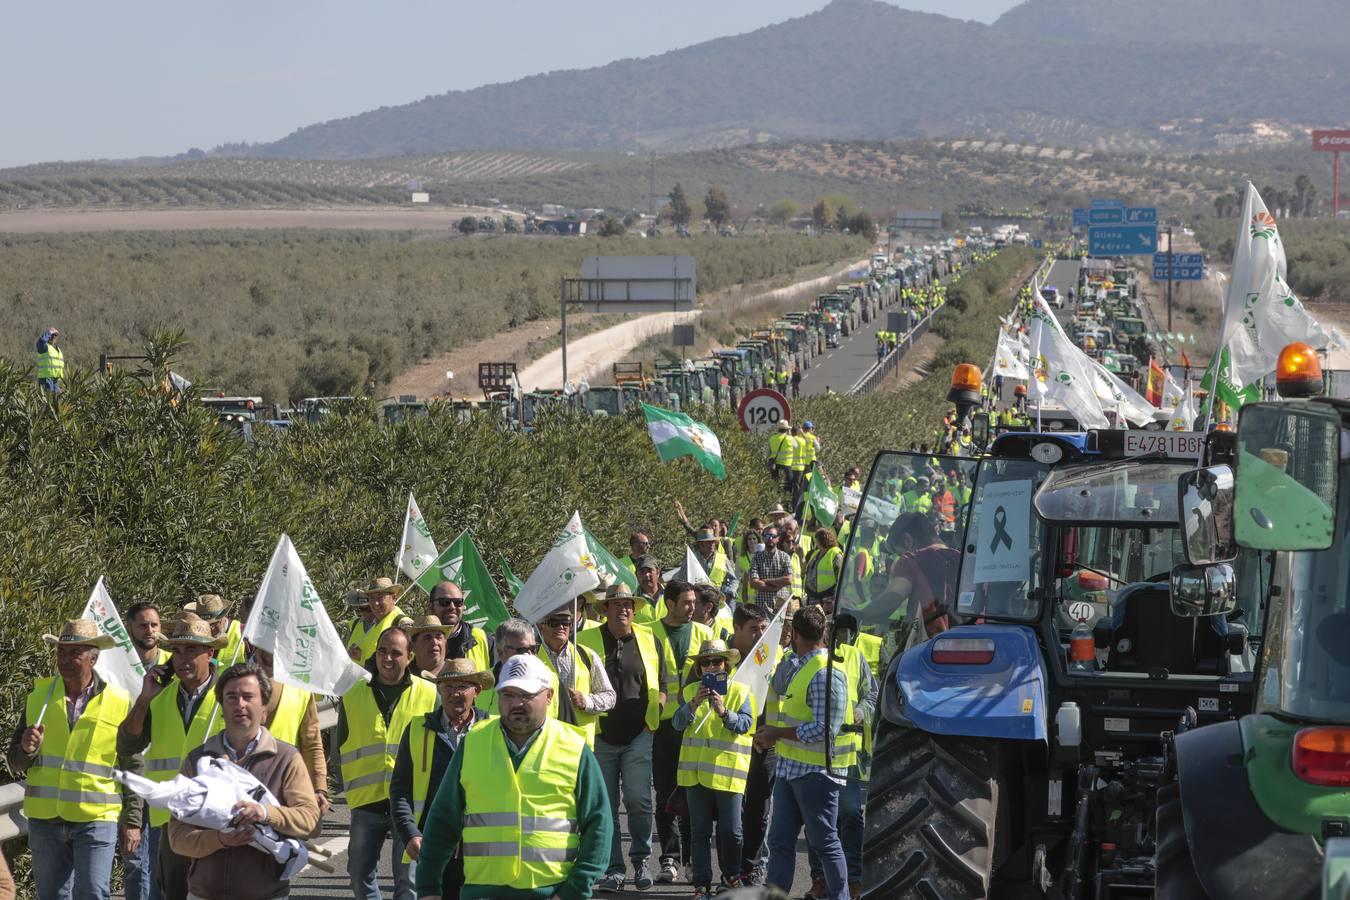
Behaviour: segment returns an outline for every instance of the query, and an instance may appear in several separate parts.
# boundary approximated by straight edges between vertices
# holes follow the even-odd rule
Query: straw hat
[[[392,579],[385,577],[378,577],[370,580],[360,592],[367,598],[392,593],[396,594],[400,592],[400,588]]]
[[[171,646],[180,645],[208,646],[218,650],[225,647],[229,641],[228,635],[213,636],[208,623],[193,612],[186,612],[175,621],[172,633],[168,637],[160,637],[160,643]]]
[[[448,635],[453,630],[452,626],[444,625],[438,617],[433,615],[424,615],[416,620],[414,624],[408,626],[409,635],[414,638],[418,635],[425,632],[438,631]]]
[[[700,661],[707,658],[723,658],[733,665],[740,661],[740,652],[734,648],[728,648],[724,640],[717,639],[702,641],[696,657]]]
[[[115,646],[115,641],[111,636],[99,633],[96,623],[87,619],[80,618],[68,620],[64,623],[59,636],[45,634],[42,639],[49,645],[58,646],[73,646],[90,647],[102,650]]]
[[[714,542],[719,540],[718,536],[710,529],[704,528],[699,530],[695,536],[694,543]]]
[[[633,602],[635,611],[649,604],[647,599],[640,595],[633,594],[630,588],[624,582],[617,582],[605,590],[603,602],[606,607],[610,601],[626,599]]]
[[[768,518],[777,515],[782,515],[784,516],[788,515],[788,511],[784,507],[782,503],[778,502],[765,514]]]
[[[202,619],[208,621],[214,621],[227,613],[229,605],[219,594],[204,594],[197,597],[195,601],[185,604],[183,610],[187,612],[193,612]]]
[[[368,606],[369,601],[366,595],[358,588],[353,588],[346,594],[344,599],[347,606],[354,608],[360,608]]]
[[[478,670],[473,661],[466,658],[447,659],[440,673],[434,674],[425,671],[421,673],[423,678],[436,683],[456,681],[465,681],[475,684],[482,690],[491,690],[495,683],[495,678],[491,670]]]
[[[776,427],[779,432],[786,432],[790,431],[791,427],[787,420],[780,420]]]

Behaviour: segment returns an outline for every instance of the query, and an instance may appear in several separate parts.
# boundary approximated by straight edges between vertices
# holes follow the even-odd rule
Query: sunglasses
[[[767,532],[763,534],[764,540],[769,541],[773,540],[777,540],[779,536],[777,533]]]
[[[431,603],[435,605],[448,606],[456,606],[461,607],[465,606],[465,599],[462,597],[442,597],[438,598],[432,598]]]
[[[559,617],[547,619],[544,624],[550,628],[558,628],[569,627],[573,624],[573,620],[569,617]]]

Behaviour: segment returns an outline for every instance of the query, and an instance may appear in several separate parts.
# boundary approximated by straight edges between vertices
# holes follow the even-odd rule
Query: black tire
[[[1178,782],[1173,782],[1162,786],[1157,790],[1155,877],[1155,900],[1209,900],[1209,896],[1199,879],[1194,867],[1184,828],[1184,815]]]
[[[999,743],[985,739],[936,736],[883,721],[878,732],[866,809],[864,848],[864,899],[920,897],[926,900],[975,900],[989,896],[999,855],[1005,852],[1006,829],[1009,813]]]

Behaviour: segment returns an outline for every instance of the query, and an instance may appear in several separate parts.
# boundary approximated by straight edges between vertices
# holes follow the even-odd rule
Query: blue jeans
[[[841,790],[838,820],[838,831],[846,862],[849,882],[861,883],[863,879],[862,860],[864,825],[864,808],[866,785],[855,777]],[[819,858],[814,849],[808,846],[808,860],[812,877],[821,877],[822,869]]]
[[[130,856],[123,855],[124,875],[124,895],[127,900],[151,900],[151,893],[154,882],[154,870],[151,864],[150,841],[151,831],[147,821],[142,824],[142,838],[138,850]]]
[[[391,839],[392,847],[391,861],[395,883],[394,900],[416,900],[411,864],[401,862],[405,845],[393,829],[389,815],[358,808],[352,810],[349,837],[347,872],[355,900],[381,900],[382,896],[378,883],[378,863],[386,838]]]
[[[29,842],[38,900],[107,900],[110,896],[110,883],[118,836],[116,822],[68,823],[56,820],[31,819],[29,823]]]
[[[717,819],[716,829],[719,866],[724,879],[736,878],[740,874],[743,842],[741,820],[742,795],[736,792],[715,790],[699,785],[686,787],[691,829],[691,842],[692,882],[693,886],[712,887],[711,844],[714,814]]]
[[[841,787],[821,771],[789,780],[778,778],[774,783],[771,824],[768,837],[769,855],[767,882],[790,894],[794,877],[797,839],[804,825],[808,844],[819,853],[828,890],[828,900],[849,900],[846,865],[836,825]]]
[[[630,842],[629,857],[633,863],[635,875],[645,870],[650,856],[653,819],[652,784],[652,732],[643,732],[626,746],[610,745],[597,735],[594,752],[604,778],[614,824],[610,861],[606,875],[622,875],[626,872],[622,851],[620,830],[618,826],[620,789],[627,813]]]

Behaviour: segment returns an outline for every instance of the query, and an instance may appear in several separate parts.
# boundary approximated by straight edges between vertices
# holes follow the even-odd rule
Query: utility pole
[[[1168,261],[1166,294],[1167,300],[1167,324],[1168,332],[1172,332],[1173,280],[1173,229],[1170,225],[1166,230],[1168,241],[1167,257]]]
[[[649,159],[649,208],[653,217],[653,225],[655,226],[659,217],[659,210],[656,204],[656,151],[651,151]]]

